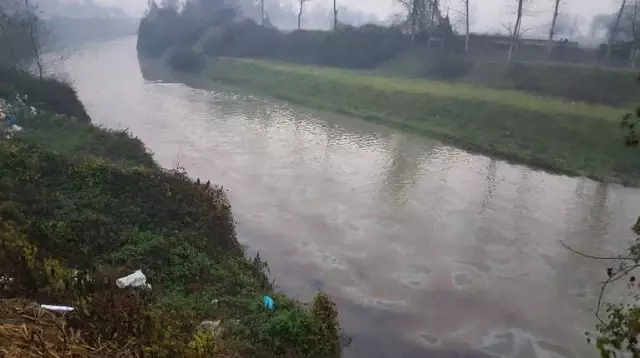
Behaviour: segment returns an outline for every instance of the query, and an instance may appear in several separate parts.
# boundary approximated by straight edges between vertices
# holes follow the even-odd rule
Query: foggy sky
[[[493,32],[502,29],[501,23],[511,21],[516,5],[516,0],[470,0],[473,18],[472,23],[475,32]],[[565,12],[582,15],[587,23],[595,15],[603,13],[614,13],[620,1],[614,0],[563,0]],[[554,0],[528,0],[531,11],[535,15],[527,19],[530,27],[542,26],[550,21],[554,4]],[[351,6],[373,12],[380,17],[384,18],[398,7],[392,5],[394,0],[341,0]],[[451,17],[456,17],[458,11],[462,10],[461,0],[441,0],[442,8],[449,8]],[[523,28],[527,28],[527,23],[523,23]]]
[[[472,32],[489,32],[504,31],[504,26],[512,21],[516,0],[471,0],[472,6]],[[565,12],[579,15],[585,19],[582,28],[585,32],[592,17],[598,14],[615,12],[620,0],[563,0]],[[523,24],[523,29],[528,29],[532,34],[539,33],[544,33],[544,28],[548,26],[553,8],[553,0],[525,0],[531,3],[529,6],[534,16],[526,18]],[[380,20],[384,21],[395,11],[397,12],[400,8],[394,5],[393,0],[338,0],[340,4],[356,9],[375,14]],[[95,0],[96,2],[121,7],[132,15],[141,16],[147,7],[147,0]],[[460,0],[441,0],[443,7],[449,9],[452,19],[459,15],[455,10],[460,9]],[[309,5],[313,7],[313,3],[321,3],[332,4],[332,0],[310,0]]]

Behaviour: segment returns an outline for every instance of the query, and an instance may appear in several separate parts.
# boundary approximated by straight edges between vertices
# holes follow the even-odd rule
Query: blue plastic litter
[[[10,126],[17,124],[17,120],[13,117],[7,115],[6,118],[7,124]]]
[[[268,309],[272,311],[276,310],[275,309],[275,304],[274,300],[270,297],[268,296],[264,296],[263,300],[264,302],[264,306]]]

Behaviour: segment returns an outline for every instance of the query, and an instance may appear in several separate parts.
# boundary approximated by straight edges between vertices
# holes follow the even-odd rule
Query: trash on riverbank
[[[69,330],[64,316],[58,313],[44,309],[38,304],[24,300],[14,299],[1,299],[0,304],[0,356],[9,358],[28,357],[40,357],[44,356],[51,357],[89,357],[94,350],[83,341],[83,336]]]
[[[0,133],[3,133],[4,131],[4,135],[6,139],[10,139],[13,138],[14,135],[19,132],[22,131],[22,127],[21,127],[17,125],[13,125],[3,130],[0,127]]]
[[[17,117],[13,116],[10,116],[4,106],[0,106],[0,130],[4,135],[6,139],[11,139],[15,133],[22,131],[22,127],[18,125]]]
[[[151,290],[151,285],[146,282],[146,277],[141,270],[136,270],[135,272],[127,276],[120,278],[116,280],[116,284],[119,288],[134,287],[134,288],[139,287],[143,287]]]
[[[6,122],[9,127],[17,125],[17,120],[16,118],[5,114],[5,116]]]
[[[73,307],[65,306],[47,305],[41,304],[40,306],[41,308],[56,312],[69,312],[74,311],[74,308]]]
[[[270,309],[268,310],[274,311],[275,309],[275,303],[273,299],[269,296],[264,296],[263,300],[265,308]]]

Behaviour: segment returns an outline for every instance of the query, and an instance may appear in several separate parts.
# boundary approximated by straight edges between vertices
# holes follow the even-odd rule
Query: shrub
[[[198,73],[204,68],[206,64],[206,60],[204,56],[196,53],[189,49],[180,49],[174,51],[169,58],[168,62],[171,67],[176,70],[184,72],[194,73]]]
[[[187,5],[181,13],[165,9],[154,8],[140,23],[138,42],[138,51],[145,56],[158,57],[171,47],[190,48],[203,36],[207,36],[203,41],[203,51],[206,55],[213,56],[264,58],[337,67],[361,69],[371,69],[391,59],[410,46],[409,39],[399,29],[369,24],[360,27],[344,26],[334,31],[318,31],[300,30],[286,33],[273,28],[261,26],[251,20],[231,21],[236,18],[234,10],[223,8],[206,15],[194,13],[198,11],[196,5]],[[170,62],[198,62],[188,58],[184,54],[180,54]]]
[[[258,258],[249,261],[237,240],[229,204],[221,188],[189,179],[184,172],[145,168],[122,167],[99,158],[78,159],[55,153],[20,140],[0,141],[0,246],[0,272],[15,279],[0,286],[0,295],[78,307],[78,313],[69,319],[68,326],[83,333],[82,341],[92,348],[104,343],[131,353],[123,356],[201,356],[243,352],[250,357],[274,357],[284,353],[296,356],[324,358],[328,336],[311,311],[282,295],[274,295],[264,272],[265,264]],[[154,287],[154,292],[121,290],[114,287],[115,279],[138,268],[143,270]],[[206,319],[223,320],[225,334],[212,342],[195,333],[196,324]],[[275,313],[262,307],[261,296],[271,294],[277,300]],[[212,298],[220,299],[219,307],[211,304]]]
[[[138,30],[137,49],[140,53],[150,57],[160,57],[171,45],[175,43],[179,35],[178,13],[171,9],[157,9],[141,20]]]
[[[625,105],[637,97],[638,91],[634,77],[626,71],[583,67],[535,64],[513,63],[508,67],[507,76],[516,89],[552,96],[558,96],[572,100],[598,103],[616,106]]]
[[[316,323],[316,335],[322,344],[317,345],[322,357],[331,358],[338,358],[341,356],[340,337],[340,327],[338,318],[338,314],[335,303],[331,301],[326,294],[319,292],[315,297],[313,302],[312,311],[313,316]]]
[[[18,95],[26,97],[26,102],[30,105],[57,113],[75,117],[83,121],[90,122],[89,117],[74,88],[69,84],[53,78],[45,78],[41,80],[27,73],[7,68],[0,67],[0,98],[13,99]]]
[[[448,80],[452,80],[461,78],[467,76],[473,68],[473,63],[467,60],[463,57],[438,53],[440,54],[434,54],[425,60],[423,67],[419,72],[419,76]]]
[[[7,103],[20,116],[24,130],[9,140],[0,140],[0,294],[0,317],[10,319],[0,321],[0,355],[8,357],[38,355],[62,356],[175,357],[277,357],[282,352],[298,357],[321,358],[322,346],[330,343],[320,340],[318,322],[306,306],[275,293],[266,274],[267,266],[260,258],[249,259],[236,237],[233,215],[224,190],[217,186],[191,179],[181,170],[163,170],[156,166],[140,141],[123,132],[103,130],[73,118],[38,109],[34,111],[17,100]],[[141,268],[153,286],[153,291],[115,288],[115,279]],[[38,312],[32,301],[73,306],[78,309],[58,320]],[[221,320],[220,334],[197,332],[196,327],[204,320]],[[266,293],[277,299],[277,310],[273,312],[262,307],[262,298]]]
[[[203,51],[209,56],[218,56],[258,58],[265,58],[311,64],[349,68],[371,69],[387,61],[408,46],[407,39],[399,30],[373,25],[365,25],[359,28],[348,26],[342,27],[336,31],[316,31],[302,30],[284,33],[274,29],[261,27],[252,21],[239,22],[225,27],[219,26],[215,28],[215,35],[209,37]]]

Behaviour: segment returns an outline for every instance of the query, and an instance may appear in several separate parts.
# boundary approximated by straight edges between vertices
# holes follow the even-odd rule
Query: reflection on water
[[[358,357],[489,357],[593,357],[593,347],[587,346],[582,332],[594,329],[593,309],[603,264],[570,253],[558,243],[561,239],[581,251],[600,254],[614,252],[625,247],[635,215],[640,213],[640,194],[635,190],[547,174],[478,155],[473,155],[425,138],[357,120],[317,111],[296,108],[283,103],[221,89],[199,90],[180,85],[143,80],[135,54],[135,38],[87,46],[82,53],[67,60],[63,68],[75,83],[96,124],[127,129],[144,140],[162,166],[183,165],[191,174],[224,185],[229,191],[241,240],[267,258],[280,288],[291,294],[308,299],[316,289],[326,290],[338,301],[344,328],[355,339],[347,355]]]

